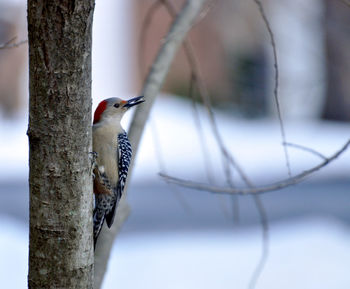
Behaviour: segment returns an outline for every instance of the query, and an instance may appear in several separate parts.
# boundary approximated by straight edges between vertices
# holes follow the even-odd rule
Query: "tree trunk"
[[[30,93],[29,124],[28,133],[30,149],[29,153],[30,219],[29,265],[28,288],[92,288],[93,260],[92,219],[92,189],[90,152],[91,148],[91,42],[94,0],[58,1],[28,0],[29,79]]]

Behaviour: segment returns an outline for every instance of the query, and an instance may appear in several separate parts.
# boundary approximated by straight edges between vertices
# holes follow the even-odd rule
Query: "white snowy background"
[[[156,197],[141,195],[152,189],[159,190],[159,168],[156,161],[156,147],[150,125],[144,135],[136,163],[135,173],[132,179],[135,188],[130,193],[132,211],[130,230],[128,221],[116,242],[103,288],[115,288],[116,284],[122,288],[238,288],[245,288],[261,254],[261,233],[258,216],[252,216],[256,224],[236,226],[223,218],[217,220],[207,228],[197,220],[192,219],[201,217],[201,202],[208,199],[209,193],[182,191],[182,196],[195,213],[179,217],[186,228],[181,231],[181,226],[170,222],[185,210],[168,187],[162,186]],[[325,184],[326,189],[313,193],[318,203],[326,203],[322,214],[298,215],[298,208],[292,218],[275,219],[270,225],[270,249],[267,264],[256,288],[349,288],[350,248],[349,214],[350,202],[349,191],[348,175],[350,163],[350,152],[348,151],[337,160],[309,179],[316,191]],[[246,122],[217,113],[219,125],[227,145],[252,179],[258,184],[268,183],[287,177],[278,126],[275,121],[267,120]],[[205,181],[205,171],[189,103],[166,96],[156,102],[151,118],[155,124],[168,174]],[[3,288],[26,288],[28,248],[28,223],[4,215],[0,221],[0,280],[12,280]],[[26,124],[24,119],[16,128],[1,126],[0,146],[5,149],[0,162],[1,182],[26,181],[28,169],[27,160],[28,145],[25,134]],[[341,147],[350,134],[350,126],[324,122],[304,123],[287,124],[289,140],[313,147],[328,156]],[[280,205],[281,210],[306,205],[306,211],[312,212],[318,205],[307,196],[303,197],[303,185],[299,185],[287,194],[283,191],[275,192],[284,200]],[[292,170],[295,174],[322,161],[315,156],[302,151],[290,149]],[[146,223],[143,228],[132,223],[143,222],[142,210],[149,212],[160,211],[158,218],[163,219],[159,230]],[[214,214],[212,206],[218,215],[223,215],[216,195],[202,209],[209,208],[208,214]],[[216,183],[221,184],[220,161],[215,160],[215,150],[211,150],[212,163],[216,168]],[[332,184],[345,181],[340,190],[343,197],[339,199],[339,192],[332,197],[333,189]],[[162,210],[161,206],[180,207],[175,213]],[[274,216],[279,204],[267,208],[268,215]],[[334,211],[345,213],[347,223],[338,218]],[[138,198],[146,199],[146,203],[133,205]],[[191,229],[186,227],[186,222],[193,222]],[[157,219],[152,219],[153,225],[157,228]],[[335,207],[328,212],[326,206]],[[293,192],[298,194],[298,198],[293,198]],[[180,141],[178,135],[187,138]],[[182,109],[181,117],[177,112]]]
[[[143,137],[137,159],[129,197],[133,212],[116,241],[112,254],[103,288],[247,288],[250,278],[261,255],[261,228],[254,208],[246,198],[240,198],[242,218],[237,226],[232,222],[229,198],[223,198],[226,203],[222,206],[222,198],[203,192],[184,190],[166,186],[158,176],[160,169],[156,156],[162,156],[167,174],[188,179],[206,181],[204,164],[190,103],[166,95],[157,100]],[[270,222],[270,239],[268,260],[256,288],[305,288],[309,289],[350,288],[350,211],[350,180],[350,153],[348,150],[338,159],[308,179],[305,184],[262,196]],[[1,288],[27,288],[28,252],[28,191],[27,187],[28,167],[27,116],[25,112],[16,122],[1,121],[0,128],[0,241],[0,272]],[[97,2],[94,25],[93,84],[94,108],[104,96],[130,96],[134,93],[130,81],[131,70],[128,64],[128,51],[131,45],[128,39],[128,19],[126,15],[131,7],[128,1],[109,1]],[[274,182],[288,177],[281,142],[279,125],[275,119],[265,119],[246,121],[229,115],[216,112],[218,123],[226,145],[256,185]],[[313,148],[327,156],[333,155],[350,137],[350,124],[301,119],[297,121],[290,118],[286,123],[287,140]],[[200,108],[215,184],[222,184],[224,179],[220,165],[221,161],[210,131],[204,108]],[[295,174],[318,164],[322,159],[306,152],[290,148],[291,170]],[[126,128],[131,115],[123,121]],[[23,186],[14,193],[13,188],[17,185]],[[299,61],[307,61],[307,57],[299,56]],[[240,184],[239,178],[235,176],[236,183]],[[122,46],[119,39],[124,39]]]

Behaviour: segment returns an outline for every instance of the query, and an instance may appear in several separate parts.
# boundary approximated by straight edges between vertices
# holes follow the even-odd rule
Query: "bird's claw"
[[[94,168],[97,167],[96,158],[97,160],[98,154],[99,153],[92,151],[94,152],[89,152],[89,153],[91,160],[91,171],[93,179],[95,179]]]

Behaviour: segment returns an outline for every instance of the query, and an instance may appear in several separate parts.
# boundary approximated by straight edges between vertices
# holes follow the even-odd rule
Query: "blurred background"
[[[262,254],[262,230],[259,216],[251,196],[231,197],[184,189],[166,183],[157,175],[161,171],[173,176],[227,186],[221,157],[205,109],[198,103],[196,111],[189,96],[190,70],[183,49],[177,54],[161,95],[157,99],[143,136],[128,194],[132,212],[115,243],[103,288],[151,288],[246,288]],[[288,177],[273,92],[274,86],[273,54],[268,32],[254,1],[240,0],[211,1],[208,12],[193,28],[190,35],[205,83],[210,93],[219,130],[228,149],[256,186],[272,183]],[[331,156],[350,138],[350,8],[347,1],[335,0],[263,0],[265,11],[275,38],[279,71],[279,94],[287,141],[315,149],[326,156]],[[261,196],[269,222],[269,257],[255,288],[350,288],[350,244],[350,151],[346,152],[335,161],[300,184],[283,190],[267,193]],[[16,48],[0,50],[0,201],[0,279],[6,288],[26,288],[28,244],[28,144],[26,135],[28,112],[28,70],[27,43]],[[145,29],[144,18],[155,1],[120,1],[106,0],[96,2],[93,33],[93,110],[102,99],[111,96],[130,97],[140,94],[143,80],[172,21],[164,7],[156,10]],[[22,0],[0,0],[0,45],[17,36],[15,42],[26,39],[26,3]],[[303,150],[288,147],[291,171],[295,175],[320,163],[322,159]],[[234,185],[244,185],[237,174],[233,174]],[[184,1],[171,1],[178,10]],[[126,129],[132,115],[128,115],[123,123]],[[140,43],[142,27],[145,41]],[[202,134],[198,134],[198,121],[201,125]]]

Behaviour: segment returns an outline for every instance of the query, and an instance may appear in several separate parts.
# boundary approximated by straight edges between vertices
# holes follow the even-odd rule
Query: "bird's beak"
[[[128,99],[127,103],[122,107],[129,108],[133,106],[141,103],[145,101],[143,98],[143,96],[138,96],[140,97],[136,97],[129,100]]]

